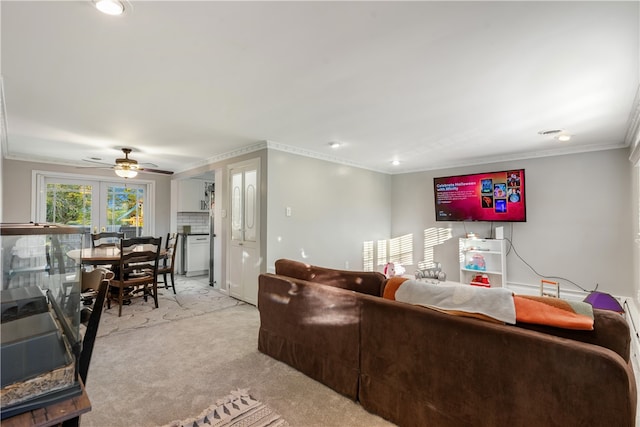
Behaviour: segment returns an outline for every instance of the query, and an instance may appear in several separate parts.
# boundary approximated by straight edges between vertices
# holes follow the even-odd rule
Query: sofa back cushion
[[[333,269],[316,266],[288,259],[280,259],[275,262],[275,274],[307,281],[319,283],[326,285],[381,297],[382,287],[386,277],[381,273],[375,272],[354,271]]]

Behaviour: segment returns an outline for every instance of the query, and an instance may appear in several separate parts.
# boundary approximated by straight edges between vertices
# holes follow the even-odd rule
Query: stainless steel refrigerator
[[[210,245],[209,262],[209,285],[213,287],[215,286],[214,271],[214,241],[216,237],[214,227],[214,217],[215,195],[215,183],[211,183],[207,185],[207,189],[205,193],[205,197],[209,207],[209,231],[210,237],[209,241]]]

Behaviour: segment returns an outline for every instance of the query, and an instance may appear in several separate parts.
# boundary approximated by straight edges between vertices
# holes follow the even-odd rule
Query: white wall
[[[396,236],[408,233],[414,233],[414,251],[416,263],[422,259],[423,229],[431,227],[451,227],[454,238],[435,248],[435,260],[442,262],[450,280],[459,280],[457,250],[457,238],[472,230],[485,238],[489,236],[491,224],[486,222],[462,223],[436,222],[434,212],[433,177],[521,168],[525,168],[527,211],[527,223],[505,224],[505,235],[512,240],[518,253],[541,274],[566,278],[589,290],[599,284],[598,290],[622,296],[631,296],[634,292],[634,278],[633,241],[631,167],[628,157],[628,148],[595,152],[498,163],[478,166],[398,175],[393,175],[391,206],[391,235]],[[540,278],[534,273],[511,251],[507,258],[507,281],[516,284],[539,285]],[[560,280],[562,289],[579,290],[566,281]],[[408,272],[414,271],[416,266],[409,266]]]
[[[384,174],[274,150],[269,150],[268,159],[267,256],[268,271],[278,258],[288,258],[332,268],[359,270],[363,268],[362,256],[363,242],[369,240],[385,239],[389,236],[391,220],[389,207],[391,176]],[[291,207],[291,216],[286,216],[286,207]]]
[[[542,274],[566,277],[589,290],[600,284],[599,290],[618,295],[637,297],[640,287],[638,249],[634,247],[634,203],[638,203],[636,190],[638,168],[631,169],[628,148],[590,153],[499,163],[488,165],[396,175],[392,176],[274,150],[259,153],[267,172],[268,191],[262,205],[263,224],[262,233],[266,269],[270,270],[278,258],[290,258],[334,268],[362,269],[362,242],[389,238],[409,233],[414,233],[414,261],[422,261],[424,229],[432,227],[451,227],[455,238],[435,247],[435,260],[442,262],[450,280],[458,280],[457,238],[469,230],[488,237],[490,223],[457,223],[435,222],[433,200],[433,177],[525,167],[528,222],[505,225],[507,237],[512,238],[518,252]],[[30,199],[23,196],[31,193],[31,169],[73,172],[76,168],[4,159],[3,164],[3,220],[9,222],[29,221]],[[156,188],[156,231],[160,236],[169,230],[169,178],[158,177]],[[538,285],[540,280],[511,252],[508,257],[508,282]],[[224,180],[216,185],[217,192],[224,189]],[[284,210],[291,206],[292,215],[287,217]],[[406,267],[409,274],[415,270],[416,265]],[[563,288],[578,289],[568,284],[562,284]],[[220,197],[221,206],[227,199]]]

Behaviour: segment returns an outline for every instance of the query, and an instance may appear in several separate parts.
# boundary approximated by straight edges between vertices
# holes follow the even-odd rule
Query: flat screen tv
[[[434,178],[435,217],[437,221],[484,221],[507,222],[526,222],[525,173],[524,169],[513,169],[511,170]]]

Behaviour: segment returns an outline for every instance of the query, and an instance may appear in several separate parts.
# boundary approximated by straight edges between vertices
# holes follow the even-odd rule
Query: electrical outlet
[[[292,215],[292,211],[291,207],[287,206],[285,210],[285,214],[287,217],[291,217]]]

